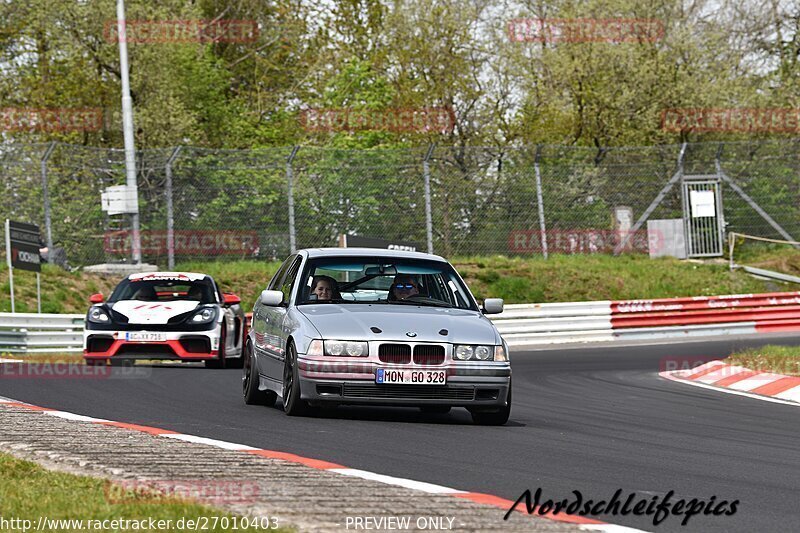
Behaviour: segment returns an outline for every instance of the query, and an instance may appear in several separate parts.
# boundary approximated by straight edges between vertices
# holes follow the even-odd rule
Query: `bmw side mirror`
[[[270,290],[266,289],[261,292],[260,299],[261,304],[266,306],[275,307],[279,306],[283,304],[283,291]]]
[[[501,298],[488,298],[484,300],[483,307],[483,314],[498,314],[503,312],[504,304],[504,300]]]
[[[91,295],[89,299],[90,303],[94,304],[98,304],[103,303],[104,299],[104,297],[102,293],[96,293]]]

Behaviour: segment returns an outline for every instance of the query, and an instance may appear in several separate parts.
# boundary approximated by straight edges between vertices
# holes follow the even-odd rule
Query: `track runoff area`
[[[326,464],[410,488],[471,495],[496,508],[495,528],[504,529],[508,512],[527,514],[528,504],[554,520],[578,518],[561,524],[573,528],[607,527],[603,523],[650,531],[783,531],[798,518],[796,491],[800,467],[796,436],[798,408],[686,385],[659,377],[659,371],[687,360],[697,364],[722,358],[737,349],[769,343],[800,344],[797,335],[765,338],[620,347],[602,346],[530,351],[513,349],[515,398],[509,424],[498,428],[473,425],[466,411],[455,409],[447,414],[424,414],[413,408],[340,407],[309,418],[285,417],[279,403],[273,408],[244,405],[240,396],[241,370],[206,370],[191,366],[151,365],[118,379],[54,379],[43,376],[0,380],[0,396],[67,413],[79,423],[82,416],[153,428],[180,435],[200,446],[214,441],[296,457],[312,466]],[[376,496],[371,512],[357,515],[377,520],[392,515],[391,505]],[[344,500],[340,525],[342,530],[365,529],[366,521],[349,522]],[[310,508],[321,495],[311,492],[304,495]],[[127,372],[131,369],[117,368],[110,374]]]

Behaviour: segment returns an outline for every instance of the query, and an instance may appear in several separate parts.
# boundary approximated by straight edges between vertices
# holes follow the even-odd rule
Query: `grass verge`
[[[115,501],[115,494],[108,491],[108,483],[101,479],[46,470],[35,463],[15,458],[9,454],[0,453],[0,517],[7,519],[31,520],[29,531],[35,528],[40,516],[53,520],[83,520],[85,525],[87,520],[146,520],[171,520],[172,527],[159,529],[162,531],[174,531],[191,530],[187,527],[178,528],[179,519],[207,519],[208,531],[229,531],[234,515],[206,506],[166,496],[159,496],[155,502],[152,495],[137,495],[132,491]],[[52,523],[43,530],[80,531],[76,525],[63,524],[57,528]],[[142,528],[116,528],[117,531],[137,530],[142,531],[158,531],[149,527]],[[241,528],[237,531],[261,531],[256,528]],[[228,528],[220,527],[224,516],[227,520]],[[137,498],[143,499],[143,503],[137,502]],[[21,529],[12,526],[11,530]]]
[[[56,352],[48,353],[14,353],[4,352],[0,354],[0,358],[9,359],[20,359],[26,362],[47,363],[74,363],[79,364],[85,362],[82,353],[73,352],[63,353]]]
[[[800,376],[800,347],[794,346],[788,346],[768,345],[763,347],[747,349],[733,354],[726,359],[725,362],[732,365],[737,365],[763,372],[769,372],[793,376]]]

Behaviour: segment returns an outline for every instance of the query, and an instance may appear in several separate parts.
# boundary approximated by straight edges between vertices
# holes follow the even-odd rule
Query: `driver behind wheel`
[[[342,298],[338,288],[338,284],[336,280],[330,276],[320,275],[313,278],[311,294],[316,295],[316,299],[321,301],[334,299],[337,300]]]
[[[413,276],[403,275],[399,275],[395,277],[392,285],[389,299],[404,300],[419,294],[419,281]]]

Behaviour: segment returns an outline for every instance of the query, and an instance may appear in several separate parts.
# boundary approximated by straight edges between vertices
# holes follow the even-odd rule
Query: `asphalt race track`
[[[287,418],[279,407],[246,406],[241,399],[240,370],[210,370],[199,367],[155,366],[147,379],[0,379],[0,395],[42,406],[103,418],[147,425],[332,461],[343,465],[517,500],[523,490],[542,488],[544,499],[572,498],[576,489],[587,499],[609,499],[618,488],[646,499],[675,490],[674,499],[740,500],[735,516],[694,516],[684,528],[679,517],[670,517],[655,528],[650,517],[599,515],[600,520],[656,531],[787,531],[800,522],[800,443],[798,428],[800,408],[731,395],[668,381],[656,376],[665,357],[718,358],[738,347],[763,344],[767,341],[728,341],[721,342],[523,352],[513,350],[514,400],[510,423],[502,428],[473,426],[466,410],[457,409],[446,415],[423,415],[415,409],[339,407],[314,418]],[[800,344],[799,336],[781,338],[781,343]]]

